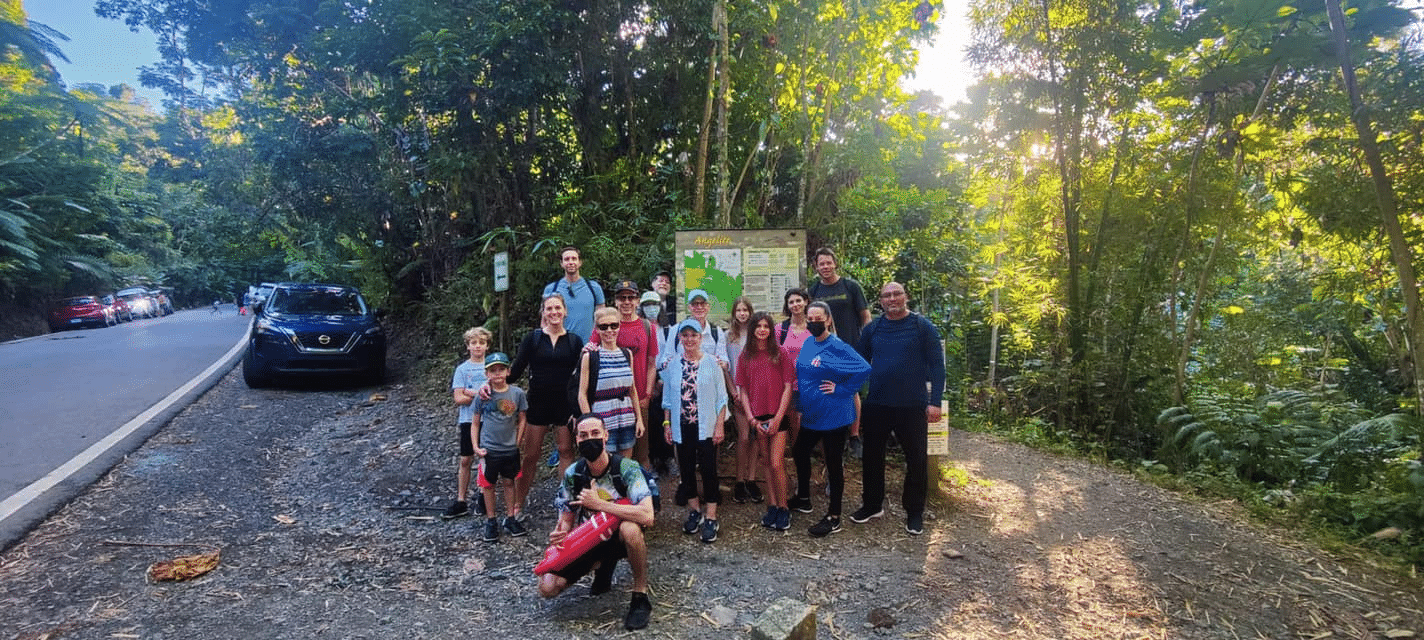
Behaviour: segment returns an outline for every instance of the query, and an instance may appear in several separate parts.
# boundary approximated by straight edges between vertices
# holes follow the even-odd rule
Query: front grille
[[[348,352],[354,344],[357,336],[354,332],[346,331],[323,332],[319,331],[297,332],[295,338],[296,344],[301,351],[308,352]],[[320,340],[324,335],[328,338],[325,343]]]

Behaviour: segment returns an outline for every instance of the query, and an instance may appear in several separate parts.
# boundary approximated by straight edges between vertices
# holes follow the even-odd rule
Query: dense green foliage
[[[1389,0],[1344,3],[1343,30],[1330,27],[1331,0],[1136,2],[1125,0],[972,0],[970,58],[981,73],[968,102],[946,112],[931,94],[907,95],[899,88],[944,8],[926,0],[856,1],[373,0],[357,4],[319,0],[96,0],[98,13],[157,33],[164,59],[141,76],[168,96],[163,116],[130,104],[122,92],[62,88],[45,60],[62,52],[62,38],[24,20],[19,4],[8,0],[0,109],[0,294],[13,303],[140,280],[170,285],[193,300],[264,279],[314,279],[358,283],[380,306],[398,309],[452,357],[462,328],[486,322],[506,346],[533,323],[534,295],[555,275],[558,246],[583,246],[586,273],[602,281],[646,278],[669,263],[673,231],[701,227],[806,227],[809,246],[836,246],[844,270],[868,285],[903,280],[915,305],[943,327],[951,360],[951,400],[962,412],[1191,477],[1225,479],[1348,528],[1397,527],[1401,549],[1424,546],[1419,422],[1424,319],[1411,306],[1424,222],[1424,61],[1416,15]],[[513,291],[492,292],[491,257],[510,250]]]

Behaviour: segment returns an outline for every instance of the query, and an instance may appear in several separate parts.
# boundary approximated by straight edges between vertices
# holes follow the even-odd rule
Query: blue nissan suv
[[[282,283],[276,285],[267,299],[256,308],[247,352],[243,364],[244,381],[251,388],[267,386],[276,376],[336,374],[357,376],[366,384],[380,384],[385,374],[386,336],[375,311],[369,306],[356,288],[338,285]]]

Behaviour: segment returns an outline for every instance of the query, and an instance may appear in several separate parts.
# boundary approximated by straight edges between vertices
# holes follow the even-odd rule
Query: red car
[[[113,323],[112,311],[95,296],[81,296],[59,300],[51,307],[48,319],[48,324],[51,331],[60,331],[67,328],[89,326],[107,326]]]

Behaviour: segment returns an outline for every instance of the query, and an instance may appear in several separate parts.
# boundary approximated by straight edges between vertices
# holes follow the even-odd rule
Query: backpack
[[[596,382],[600,365],[600,359],[593,356],[599,352],[591,352],[581,351],[579,359],[580,364],[575,366],[566,384],[566,398],[569,407],[574,414],[573,419],[577,419],[582,382],[580,376],[581,363],[587,357],[590,385],[585,394],[591,408],[595,389],[591,382]],[[629,349],[625,347],[618,347],[632,367],[633,363],[632,355]]]
[[[588,468],[588,460],[580,458],[575,464],[575,470],[574,489],[571,498],[575,498],[582,490],[593,485],[593,480]],[[616,453],[609,453],[609,466],[608,471],[612,472],[611,480],[621,497],[628,498],[629,494],[621,473],[622,456]],[[639,466],[640,471],[649,487],[652,496],[655,513],[660,511],[660,492],[655,474],[646,468]]]

